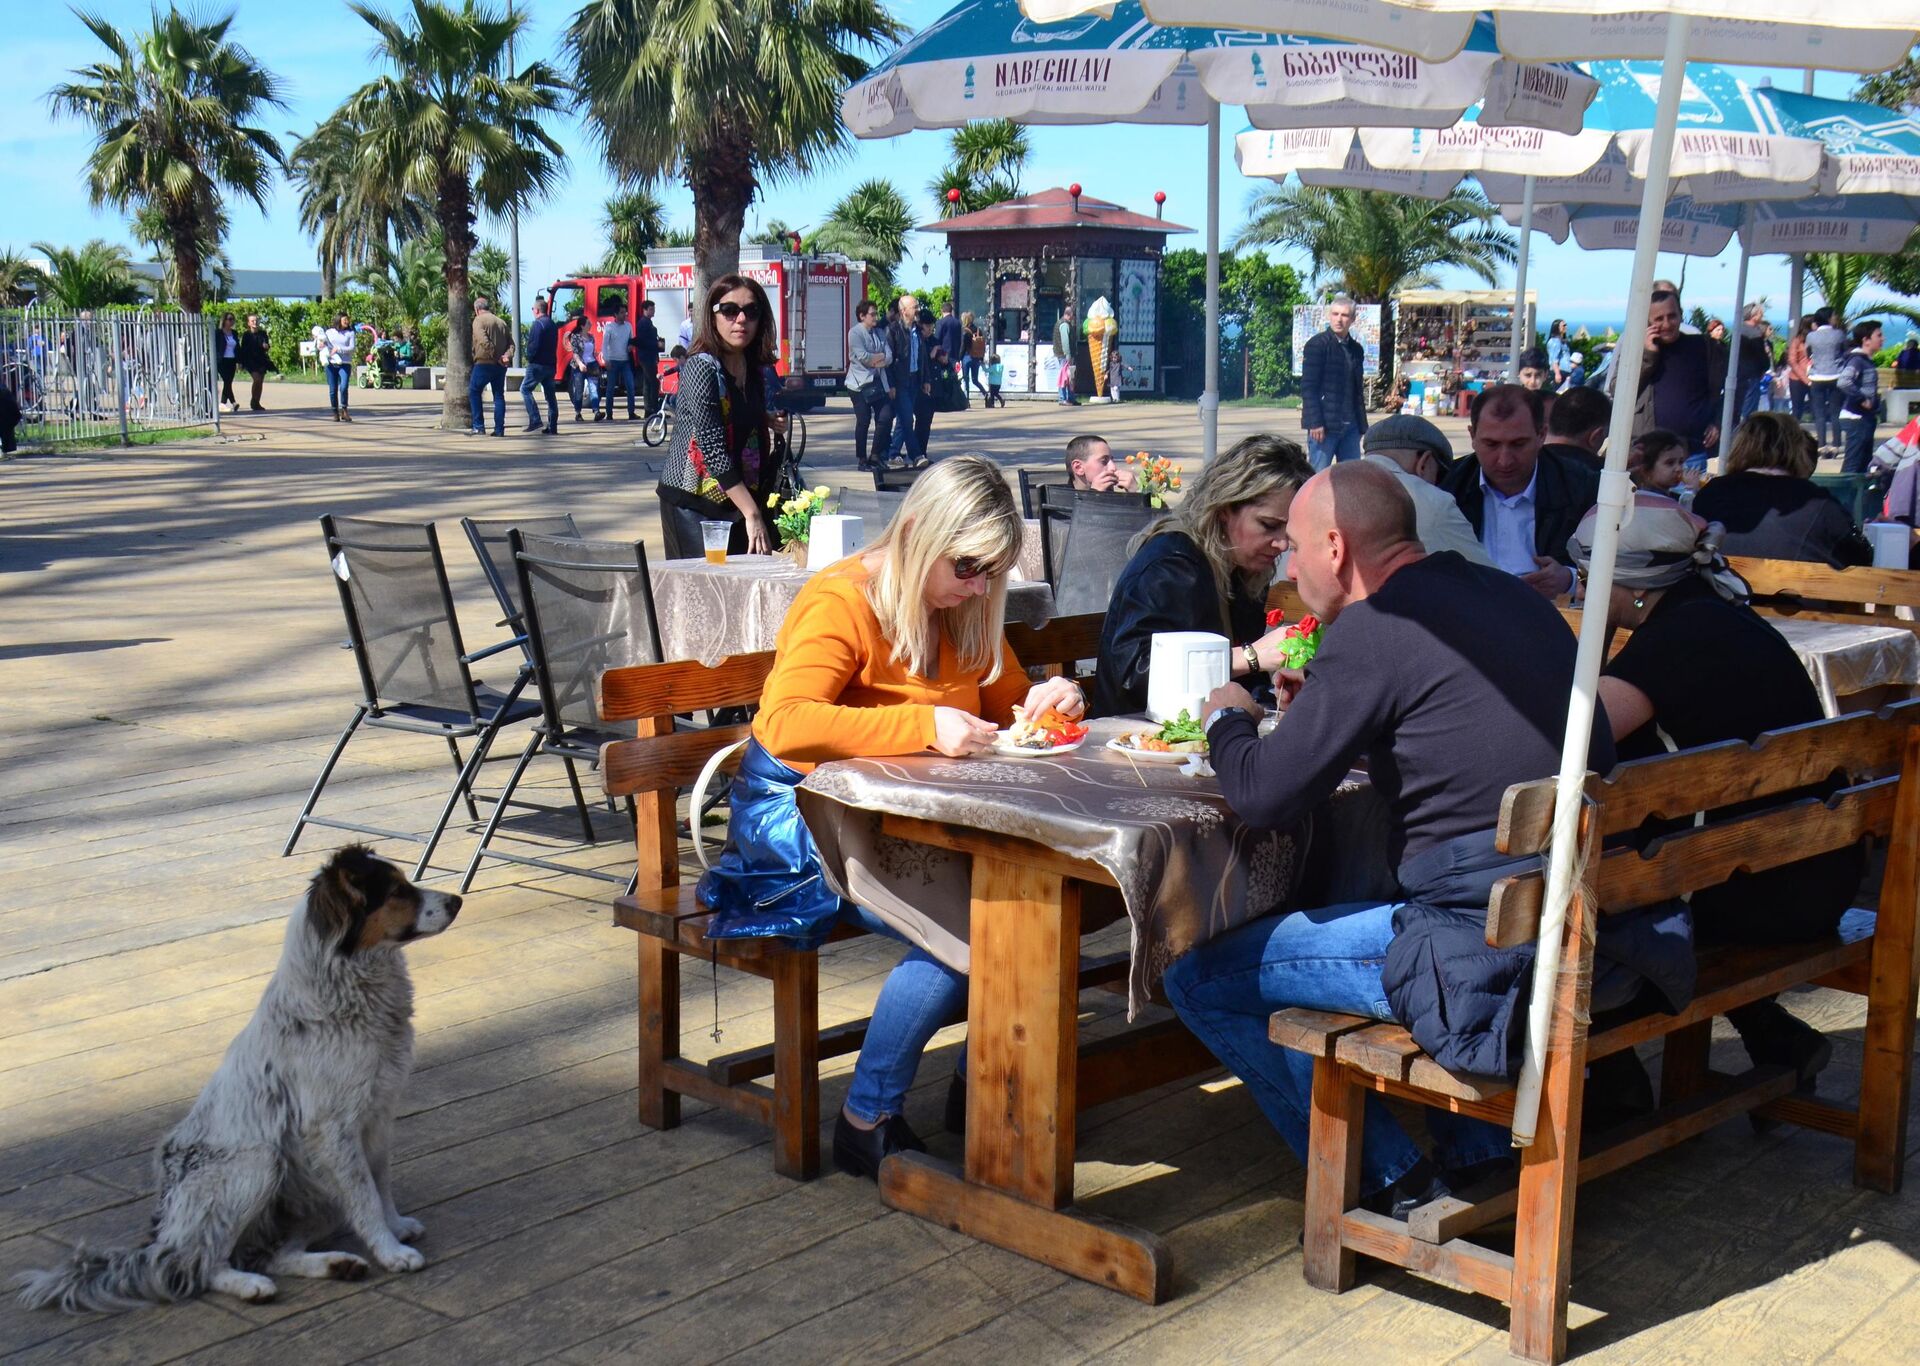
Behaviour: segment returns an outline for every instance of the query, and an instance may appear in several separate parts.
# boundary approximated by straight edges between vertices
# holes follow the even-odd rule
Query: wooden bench
[[[706,939],[710,916],[680,879],[676,805],[679,791],[695,782],[711,755],[748,736],[747,724],[678,731],[674,716],[757,703],[775,661],[772,651],[731,657],[712,667],[683,661],[610,670],[601,679],[600,713],[608,722],[635,721],[638,735],[603,747],[600,770],[606,795],[634,800],[637,859],[635,890],[614,902],[614,922],[638,933],[638,1106],[640,1123],[658,1129],[677,1127],[683,1094],[737,1113],[773,1129],[775,1170],[797,1179],[811,1179],[820,1169],[818,1067],[821,1059],[858,1051],[868,1020],[818,1028],[818,954],[778,939]],[[682,955],[728,967],[771,982],[774,996],[774,1043],[729,1053],[695,1066],[680,1057],[679,962]],[[1057,619],[1040,628],[1009,623],[1006,636],[1022,661],[1055,673],[1097,653],[1101,615]],[[1126,963],[1106,961],[1083,967],[1084,986],[1124,978]],[[856,937],[864,931],[842,927],[832,938]]]
[[[1295,1008],[1272,1016],[1272,1041],[1315,1058],[1306,1189],[1305,1274],[1310,1285],[1338,1293],[1353,1284],[1357,1252],[1511,1304],[1511,1352],[1527,1360],[1553,1362],[1564,1357],[1576,1188],[1749,1110],[1853,1140],[1855,1184],[1891,1194],[1901,1183],[1916,1002],[1916,911],[1920,882],[1920,701],[1898,706],[1770,733],[1751,746],[1736,742],[1621,765],[1609,779],[1589,778],[1582,826],[1589,877],[1569,909],[1564,953],[1553,981],[1553,1020],[1536,1139],[1522,1154],[1518,1185],[1429,1203],[1403,1225],[1358,1207],[1361,1104],[1369,1091],[1510,1125],[1515,1091],[1506,1079],[1451,1074],[1433,1062],[1398,1024]],[[1818,943],[1703,952],[1695,1000],[1677,1015],[1651,1014],[1589,1034],[1587,1026],[1595,917],[1719,884],[1736,871],[1760,871],[1864,838],[1890,841],[1877,915],[1850,911],[1838,935]],[[1737,1076],[1713,1071],[1707,1062],[1712,1019],[1727,1010],[1811,982],[1867,996],[1860,1100],[1853,1109],[1795,1094],[1796,1076],[1784,1067],[1755,1067]],[[1586,1063],[1656,1039],[1664,1040],[1660,1105],[1654,1116],[1613,1129],[1582,1153],[1581,1118]],[[1501,849],[1514,854],[1542,853],[1549,845],[1555,785],[1550,780],[1509,789],[1498,829]],[[1534,871],[1496,886],[1486,923],[1488,944],[1511,948],[1536,938],[1545,874]],[[1769,797],[1759,809],[1669,833],[1642,850],[1600,843],[1644,824]],[[1516,1219],[1512,1256],[1470,1243],[1464,1235],[1510,1215]],[[1829,801],[1781,796],[1838,773],[1849,780]]]
[[[1854,567],[1838,569],[1818,563],[1735,556],[1728,561],[1753,589],[1753,606],[1767,614],[1792,618],[1920,629],[1913,618],[1920,605],[1920,571]]]

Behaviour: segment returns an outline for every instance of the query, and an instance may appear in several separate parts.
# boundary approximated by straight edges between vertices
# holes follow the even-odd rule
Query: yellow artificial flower
[[[778,508],[780,503],[780,498],[778,494],[774,493],[769,496],[768,503],[769,510]]]
[[[824,485],[820,485],[815,487],[812,491],[815,496],[824,499],[829,493],[828,487]]]

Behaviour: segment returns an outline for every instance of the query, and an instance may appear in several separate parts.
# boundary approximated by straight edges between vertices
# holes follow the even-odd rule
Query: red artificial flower
[[[1276,608],[1268,611],[1265,617],[1265,625],[1268,630],[1272,630],[1282,624],[1284,620],[1284,610]]]

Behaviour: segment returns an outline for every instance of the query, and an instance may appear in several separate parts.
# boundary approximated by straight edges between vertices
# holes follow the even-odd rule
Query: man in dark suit
[[[1542,393],[1515,385],[1497,385],[1475,397],[1469,417],[1473,457],[1457,465],[1446,483],[1495,566],[1521,578],[1550,600],[1570,593],[1576,583],[1568,542],[1583,516],[1597,501],[1599,474],[1575,460],[1544,449],[1544,405]]]
[[[1301,382],[1303,427],[1308,437],[1308,453],[1313,467],[1320,471],[1336,461],[1357,460],[1362,454],[1361,439],[1367,427],[1363,390],[1364,349],[1351,333],[1356,307],[1347,295],[1336,295],[1327,308],[1328,327],[1308,340],[1303,349]]]
[[[644,397],[644,412],[650,416],[660,405],[659,359],[662,351],[662,343],[655,321],[655,301],[648,299],[641,302],[639,315],[632,330],[630,351],[636,379]]]

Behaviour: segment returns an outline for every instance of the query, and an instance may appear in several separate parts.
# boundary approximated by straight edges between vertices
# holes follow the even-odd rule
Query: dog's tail
[[[150,1244],[144,1247],[94,1253],[81,1248],[62,1266],[19,1274],[14,1280],[22,1306],[29,1309],[56,1307],[68,1313],[135,1308],[146,1303],[172,1303],[195,1296],[206,1288],[206,1272],[194,1259],[181,1255],[178,1249]]]

